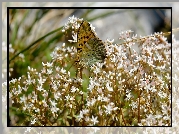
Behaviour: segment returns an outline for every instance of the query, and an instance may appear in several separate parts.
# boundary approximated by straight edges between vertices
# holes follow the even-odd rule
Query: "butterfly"
[[[106,57],[106,51],[104,43],[98,38],[92,30],[89,23],[86,21],[82,21],[82,22],[77,32],[77,60],[75,61],[77,66],[88,67],[96,63],[97,62],[104,62],[104,60]]]

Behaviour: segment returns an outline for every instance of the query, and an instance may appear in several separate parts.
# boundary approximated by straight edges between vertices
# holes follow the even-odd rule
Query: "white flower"
[[[64,28],[63,30],[62,28],[62,32],[65,32]]]
[[[28,79],[26,80],[26,84],[29,85],[32,83],[31,77],[29,72],[27,72],[28,74]]]
[[[71,109],[73,105],[71,104],[69,104],[69,106]]]
[[[54,83],[52,83],[52,87],[56,92],[58,89],[58,88],[56,84]]]
[[[52,69],[47,69],[47,74],[52,74],[53,70],[52,72]]]
[[[62,68],[61,67],[61,72],[62,74],[66,74],[66,70]]]
[[[75,42],[77,42],[77,34],[73,34],[72,36],[73,40],[68,40],[70,43]]]
[[[87,122],[91,121],[90,120],[89,116],[86,116],[84,120]]]
[[[93,106],[95,104],[96,100],[95,98],[92,98],[91,102],[91,106]]]
[[[112,114],[110,113],[114,110],[117,110],[117,107],[112,106],[115,104],[113,103],[111,103],[106,106],[103,106],[107,109],[105,110],[106,114]]]
[[[61,95],[61,93],[59,92],[55,93],[54,96],[55,100],[59,100],[58,99]]]
[[[83,112],[81,110],[80,113],[77,117],[78,122],[79,121],[84,118],[83,116]]]
[[[82,110],[83,114],[87,114],[89,111],[89,109],[84,109]]]
[[[127,94],[126,95],[127,98],[125,99],[129,100],[130,100],[130,99],[132,96],[130,92]]]
[[[165,120],[171,120],[171,115],[168,115],[168,114],[162,118]]]
[[[105,102],[109,102],[110,99],[107,97],[103,97],[102,101]]]
[[[39,73],[39,77],[38,81],[41,86],[46,80],[47,79],[42,79],[41,74],[42,73]]]
[[[161,98],[166,98],[167,96],[167,94],[162,91],[159,91],[158,94]]]
[[[21,98],[20,96],[20,103],[25,103],[27,99],[27,98],[24,94]]]
[[[73,95],[71,98],[70,96],[70,100],[73,101],[75,100]]]
[[[39,86],[38,84],[37,89],[39,91],[43,91],[44,90],[42,86],[41,85]]]
[[[19,56],[20,57],[23,59],[24,59],[24,54],[20,53]]]
[[[132,109],[137,109],[138,105],[138,103],[136,102],[131,102],[133,103],[128,105],[132,107]]]
[[[18,90],[16,92],[17,95],[21,93],[22,89],[19,84],[18,86]]]
[[[68,94],[69,95],[65,96],[65,100],[68,101],[70,100],[71,96]]]
[[[97,124],[99,121],[96,119],[99,117],[96,116],[95,118],[92,114],[92,119],[91,120],[93,123],[93,125]]]
[[[26,109],[30,110],[30,108],[31,108],[29,104],[25,103],[23,107],[23,111],[27,110]]]
[[[35,120],[31,120],[31,124],[35,124],[36,120],[36,118],[33,119]]]
[[[86,89],[91,90],[96,86],[100,86],[101,85],[97,82],[99,81],[96,81],[92,78],[90,76],[89,80],[90,78],[90,82],[88,83],[90,83],[88,88]]]
[[[77,91],[77,88],[73,86],[71,88],[71,92],[73,93]]]
[[[99,94],[97,100],[102,101],[102,100],[104,96],[104,94],[100,95]]]
[[[53,113],[55,113],[59,111],[59,110],[60,109],[55,106],[51,107],[52,114]]]
[[[79,94],[82,95],[83,95],[83,91],[80,91]]]
[[[55,107],[56,107],[56,104],[58,104],[54,101],[52,101],[50,100],[52,106]]]
[[[97,74],[101,72],[99,71],[101,71],[99,67],[95,67],[94,73]]]
[[[95,104],[96,100],[95,98],[91,98],[93,99],[90,101],[88,100],[86,105],[89,106],[93,106]]]
[[[108,81],[106,84],[106,89],[107,87],[108,91],[113,91],[113,89]]]
[[[48,106],[45,99],[43,101],[42,99],[43,106],[46,107]]]

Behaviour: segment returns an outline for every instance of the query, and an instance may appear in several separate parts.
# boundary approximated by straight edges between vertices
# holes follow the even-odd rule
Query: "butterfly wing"
[[[87,21],[83,21],[81,24],[79,30],[78,28],[77,38],[78,44],[77,48],[78,62],[79,62],[84,65],[88,65],[88,66],[95,63],[96,62],[103,62],[106,56],[106,51],[104,43],[97,37],[91,29],[90,25]]]

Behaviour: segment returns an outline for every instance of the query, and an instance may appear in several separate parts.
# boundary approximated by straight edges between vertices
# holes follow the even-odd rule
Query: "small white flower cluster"
[[[70,29],[71,27],[72,29],[72,36],[73,40],[68,40],[70,43],[77,42],[77,34],[76,30],[79,28],[81,23],[83,19],[81,19],[74,17],[74,14],[71,18],[70,16],[67,22],[64,27],[63,26],[62,32],[64,32]]]
[[[171,107],[171,99],[170,90],[171,86],[170,73],[170,69],[166,69],[166,67],[170,67],[171,58],[171,54],[169,52],[171,48],[170,44],[166,42],[165,38],[159,36],[155,37],[147,38],[141,37],[143,44],[139,45],[139,49],[143,51],[138,52],[130,47],[138,43],[139,39],[128,38],[132,42],[121,44],[122,45],[114,44],[114,45],[110,42],[108,40],[106,45],[107,51],[107,58],[105,62],[106,69],[104,72],[101,65],[95,64],[90,68],[92,72],[91,76],[89,80],[88,93],[86,106],[90,109],[96,107],[100,107],[100,110],[96,111],[95,115],[98,116],[102,114],[105,118],[104,118],[103,122],[107,122],[106,116],[108,115],[108,119],[112,119],[117,124],[121,117],[116,114],[116,110],[119,110],[118,113],[125,114],[120,111],[120,105],[127,103],[129,106],[128,110],[132,111],[136,114],[133,120],[138,120],[138,125],[144,125],[142,126],[151,125],[161,125],[161,123],[165,125],[171,125],[171,119],[170,121],[171,114],[171,110],[164,111],[163,106]],[[85,119],[88,117],[79,115],[79,120]],[[150,120],[150,116],[151,117],[155,117],[156,121]],[[139,115],[136,111],[143,113],[138,119]],[[124,125],[127,122],[123,119]],[[154,113],[163,113],[158,115]],[[159,120],[158,116],[162,116]],[[89,110],[89,113],[93,111]],[[115,100],[115,95],[117,97]],[[123,101],[119,100],[123,99]],[[125,97],[125,99],[122,98]]]
[[[23,77],[19,80],[13,79],[9,82],[10,88],[10,97],[13,103],[12,106],[19,105],[19,109],[22,109],[34,117],[31,121],[31,125],[50,125],[55,124],[59,125],[98,126],[108,126],[112,125],[119,126],[119,125],[126,126],[139,125],[143,126],[148,125],[171,125],[171,110],[169,110],[171,103],[171,87],[170,72],[171,56],[169,52],[171,48],[169,43],[161,36],[156,36],[140,37],[138,40],[137,36],[133,37],[129,36],[132,31],[129,30],[120,34],[120,38],[124,40],[125,42],[121,44],[113,44],[114,40],[111,41],[107,40],[105,46],[107,53],[107,57],[104,63],[97,63],[93,65],[85,70],[75,68],[74,61],[76,53],[76,47],[67,47],[63,44],[55,49],[52,53],[52,61],[45,63],[42,62],[43,68],[39,74],[34,68],[28,68],[27,77]],[[65,30],[72,28],[75,32],[79,27],[78,23],[82,21],[72,16],[63,29]],[[81,73],[89,70],[89,79],[82,75],[79,77],[75,77],[75,71],[81,71]],[[177,74],[172,76],[174,80],[179,81]],[[137,45],[140,51],[135,50],[133,46]]]
[[[134,31],[128,30],[127,31],[123,31],[119,33],[119,37],[120,35],[119,40],[130,41],[129,38],[130,40],[129,36],[130,38],[130,34]]]
[[[57,46],[51,54],[51,56],[54,61],[54,62],[58,62],[62,64],[67,62],[67,58],[69,57],[73,59],[74,59],[77,51],[75,47],[74,46],[70,47],[66,47],[64,42],[62,45],[63,46]]]

